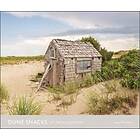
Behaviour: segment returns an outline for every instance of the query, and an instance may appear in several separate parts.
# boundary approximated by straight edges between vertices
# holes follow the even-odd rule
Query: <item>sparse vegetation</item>
[[[79,85],[78,82],[68,82],[63,85],[59,85],[51,87],[48,87],[48,90],[53,93],[62,94],[60,93],[70,94],[74,93],[79,89]]]
[[[75,93],[78,89],[78,83],[76,82],[68,82],[63,86],[64,92],[64,93],[69,94]]]
[[[113,80],[111,81],[105,82],[105,84],[104,85],[107,91],[106,93],[108,93],[106,94],[112,93],[117,91],[118,84],[117,81]]]
[[[124,50],[120,50],[122,51],[114,52],[112,58],[115,59],[119,58],[124,55],[128,53],[130,51]]]
[[[9,95],[7,90],[5,86],[4,85],[0,85],[0,103],[4,103],[3,102],[8,100],[9,99]]]
[[[138,50],[126,51],[128,52],[118,57],[115,57],[115,59],[111,59],[112,57],[112,52],[107,52],[107,50],[100,48],[100,44],[94,39],[90,38],[85,38],[81,41],[89,42],[95,47],[96,45],[96,49],[100,51],[103,56],[103,62],[102,66],[101,71],[97,71],[93,74],[84,76],[82,80],[77,79],[73,82],[67,82],[63,85],[59,85],[52,87],[46,87],[52,93],[49,93],[51,98],[49,99],[47,103],[53,103],[58,108],[60,112],[62,108],[67,108],[71,105],[77,101],[77,95],[81,92],[87,89],[79,89],[89,87],[95,84],[100,83],[103,87],[101,86],[101,90],[103,88],[103,91],[100,91],[100,87],[96,86],[94,93],[90,91],[91,92],[88,98],[89,114],[101,115],[108,114],[131,114],[130,110],[136,107],[138,93],[137,95],[134,91],[140,90],[140,51]],[[20,97],[17,101],[14,102],[12,106],[9,107],[9,114],[14,115],[39,115],[41,112],[41,106],[31,98],[24,97]],[[27,63],[30,61],[42,61],[43,56],[39,56],[35,57],[1,57],[0,61],[2,65],[5,64],[14,64]],[[2,103],[8,100],[9,97],[8,92],[2,84],[0,87],[0,102]],[[42,73],[37,73],[37,75],[33,76],[31,81],[35,82],[39,82],[44,74]],[[99,92],[103,92],[102,94],[97,93],[96,88],[99,88]],[[130,90],[130,92],[123,90],[122,89]],[[118,83],[119,85],[121,87],[118,87]],[[115,54],[118,55],[118,53]]]
[[[80,80],[80,83],[79,88],[88,87],[94,84],[93,77],[90,75],[85,76],[82,80],[81,82]]]
[[[34,101],[33,99],[29,99],[26,97],[21,97],[16,101],[14,102],[13,106],[9,107],[9,114],[14,115],[39,115],[41,111],[41,107],[38,103],[34,102]]]
[[[61,94],[57,93],[52,93],[53,99],[53,100],[57,100],[55,101],[61,100],[62,96]]]
[[[1,65],[5,65],[10,64],[11,65],[16,64],[27,63],[31,61],[42,61],[43,60],[43,56],[41,55],[39,56],[28,56],[24,57],[26,56],[21,57],[17,56],[19,57],[14,56],[0,57],[0,61],[1,63],[0,62]]]
[[[113,91],[110,91],[110,87],[107,92],[99,95],[100,94],[95,93],[91,93],[89,97],[88,98],[89,114],[101,115],[110,114],[131,114],[130,112],[131,108],[135,108],[136,106],[137,98],[138,94],[131,92],[131,93],[123,91],[123,92],[118,91],[117,93],[115,88]]]
[[[39,82],[41,79],[43,75],[43,71],[42,73],[40,72],[41,73],[37,73],[37,75],[33,75],[31,79],[30,80],[30,81],[35,82]]]

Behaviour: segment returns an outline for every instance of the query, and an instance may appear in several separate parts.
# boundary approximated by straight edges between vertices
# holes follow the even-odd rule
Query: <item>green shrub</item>
[[[0,85],[0,102],[1,104],[4,100],[5,101],[9,99],[9,95],[7,89],[4,87],[6,86]]]
[[[93,75],[92,73],[93,83],[97,84],[95,83],[97,83],[105,81],[104,80],[101,72],[100,71],[96,71]]]
[[[136,76],[132,76],[134,75],[127,73],[129,74],[125,74],[123,78],[121,79],[120,83],[121,83],[123,87],[128,87],[132,89],[139,89],[140,87],[140,72],[138,72]]]
[[[140,56],[140,52],[137,50],[132,50],[134,51],[130,51],[119,59],[117,59],[105,62],[102,67],[101,70],[101,72],[96,72],[96,73],[92,75],[94,83],[96,83],[108,80],[115,79],[121,79],[121,82],[122,86],[127,87],[132,89],[136,89],[140,88]]]
[[[101,48],[100,45],[100,44],[95,38],[91,37],[84,37],[86,38],[82,38],[81,41],[86,43],[88,42],[92,44],[93,46],[94,47],[101,53],[103,62],[102,66],[101,73],[97,73],[93,74],[93,83],[96,83],[101,82],[106,80],[110,80],[116,78],[122,79],[121,82],[122,86],[124,86],[128,87],[132,89],[135,89],[140,88],[140,77],[138,73],[140,70],[140,50],[132,50],[127,53],[123,55],[119,58],[117,59],[111,60],[113,53],[114,52],[108,52],[105,48]]]
[[[135,50],[131,51],[129,51],[126,55],[122,56],[121,57],[120,59],[116,59],[108,61],[105,62],[102,66],[101,71],[97,71],[90,76],[90,75],[85,76],[81,81],[70,82],[66,83],[62,86],[57,86],[50,88],[49,89],[55,93],[63,93],[70,94],[75,92],[80,88],[92,86],[92,85],[97,83],[102,82],[109,80],[116,79],[121,79],[121,82],[122,86],[127,87],[132,89],[136,89],[140,88],[140,63],[139,65],[140,60],[139,51]]]
[[[102,58],[103,62],[111,60],[112,56],[113,56],[113,52],[108,51],[104,48],[101,48],[101,46],[99,42],[94,38],[90,36],[88,37],[84,37],[80,40],[83,42],[88,43],[88,42],[93,45],[94,49],[95,47],[97,51],[99,51],[102,56]]]
[[[132,89],[136,89],[140,88],[140,51],[138,50],[133,50],[131,51],[130,51],[125,55],[120,58],[120,60],[122,64],[122,65],[125,69],[125,73],[124,71],[123,76],[121,82],[122,86],[128,87]]]
[[[29,99],[26,97],[21,97],[16,101],[15,101],[13,106],[9,108],[9,114],[14,115],[39,115],[41,111],[41,107],[38,103],[34,102],[34,101],[33,99]]]

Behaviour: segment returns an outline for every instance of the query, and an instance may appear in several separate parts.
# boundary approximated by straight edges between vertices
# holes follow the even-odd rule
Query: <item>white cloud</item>
[[[49,18],[63,22],[77,29],[78,28],[87,29],[91,28],[95,28],[102,27],[102,28],[106,27],[127,26],[138,26],[138,12],[7,12],[10,14],[14,16],[20,17],[20,18],[38,16],[44,18]]]
[[[97,27],[93,24],[94,23],[87,20],[81,19],[83,18],[78,18],[78,15],[70,12],[7,12],[10,14],[14,16],[22,18],[29,17],[38,16],[44,18],[50,18],[56,20],[61,21],[68,24],[68,25],[78,28],[93,28]]]
[[[15,43],[11,44],[2,44],[1,52],[2,56],[22,56],[39,55],[44,55],[51,40],[53,39],[57,39],[57,38],[61,39],[74,40],[80,39],[83,37],[90,36],[88,35],[75,35],[70,36],[61,36],[43,37],[27,39],[24,39],[20,40]],[[98,36],[97,38],[100,43],[102,47],[104,47],[109,50],[112,51],[126,50],[133,49],[138,49],[138,39],[137,39],[133,37],[124,37],[120,38],[116,37],[110,38],[109,37],[105,39],[101,37]]]
[[[106,48],[107,50],[114,51],[125,50],[138,49],[139,48],[138,39],[134,38],[118,38],[114,39],[108,40],[110,39],[106,40],[104,40],[100,42],[102,47]]]
[[[71,26],[76,29],[84,29],[97,28],[112,27],[115,29],[115,27],[121,26],[125,27],[131,25],[137,25],[138,16],[138,12],[114,12],[116,13],[110,12],[7,12],[10,14],[17,17],[21,18],[25,18],[25,17],[29,18],[35,16],[41,17],[44,18],[48,18],[65,23]],[[50,41],[55,38],[58,38],[70,40],[76,40],[81,38],[85,36],[94,35],[92,34],[85,34],[85,32],[82,32],[82,35],[77,35],[76,36],[77,32],[75,32],[71,35],[63,36],[59,35],[59,36],[42,37],[34,38],[30,38],[26,39],[22,37],[17,38],[16,42],[5,44],[2,41],[2,55],[37,55],[44,54],[48,46]],[[131,34],[131,36],[124,34],[123,35],[117,34],[109,34],[109,35],[101,33],[97,35],[93,32],[95,37],[98,39],[101,44],[101,46],[106,48],[111,51],[126,50],[131,49],[138,48],[138,39]]]

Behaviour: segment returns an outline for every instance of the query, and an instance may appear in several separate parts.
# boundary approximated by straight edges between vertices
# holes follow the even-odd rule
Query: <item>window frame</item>
[[[50,58],[51,58],[55,59],[56,57],[56,51],[54,47],[51,47],[50,50]],[[52,50],[53,52],[54,55],[52,57]]]
[[[76,67],[76,73],[80,73],[91,72],[92,70],[92,60],[77,60]],[[87,62],[85,61],[90,62],[90,68],[85,69],[84,67],[84,63]],[[82,64],[83,69],[82,67],[82,69],[78,69],[80,68],[78,63],[81,62]],[[87,63],[87,65],[88,65],[88,64]]]

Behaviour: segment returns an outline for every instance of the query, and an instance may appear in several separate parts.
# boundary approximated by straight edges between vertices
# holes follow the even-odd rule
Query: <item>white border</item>
[[[138,11],[140,10],[139,5],[140,5],[140,1],[138,0],[0,0],[0,7],[1,11],[27,11],[49,11],[132,11]]]

